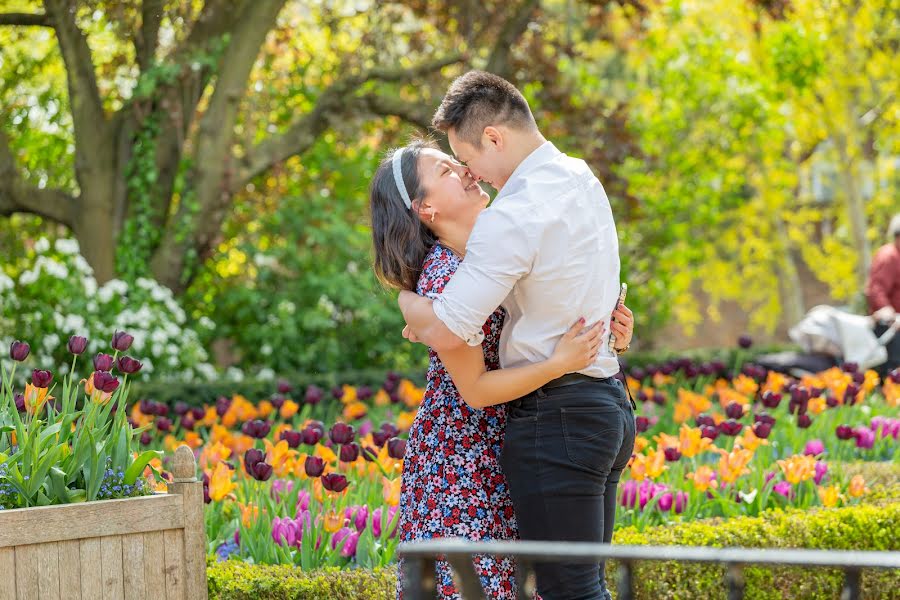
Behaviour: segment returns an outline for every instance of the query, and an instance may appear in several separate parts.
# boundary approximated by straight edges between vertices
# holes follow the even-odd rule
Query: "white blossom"
[[[41,237],[34,245],[34,249],[38,254],[42,254],[46,252],[50,249],[50,243],[45,237]]]
[[[57,252],[68,255],[78,255],[80,251],[80,247],[78,241],[74,239],[57,239],[54,246]]]

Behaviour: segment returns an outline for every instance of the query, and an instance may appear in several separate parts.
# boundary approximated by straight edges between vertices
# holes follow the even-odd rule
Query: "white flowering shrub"
[[[44,237],[35,243],[26,265],[0,265],[0,348],[6,349],[15,338],[31,344],[34,365],[44,369],[56,364],[59,373],[66,374],[72,359],[65,346],[71,334],[85,336],[89,341],[86,355],[92,356],[99,352],[112,353],[110,342],[114,330],[124,330],[135,338],[127,354],[143,362],[143,367],[136,378],[212,380],[217,374],[200,340],[215,328],[213,322],[204,317],[191,327],[187,323],[186,314],[169,289],[150,279],[138,279],[133,287],[115,278],[99,287],[90,267],[80,254],[77,240],[61,239],[52,244]],[[89,368],[91,360],[82,361],[84,368]]]

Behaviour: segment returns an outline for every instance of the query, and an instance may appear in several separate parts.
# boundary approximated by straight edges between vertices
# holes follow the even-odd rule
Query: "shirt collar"
[[[545,141],[522,161],[513,172],[499,193],[495,201],[512,192],[516,188],[520,182],[526,178],[529,173],[538,167],[562,154],[551,141]]]

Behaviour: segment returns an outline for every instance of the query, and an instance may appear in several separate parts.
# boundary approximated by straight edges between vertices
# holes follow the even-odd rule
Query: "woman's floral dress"
[[[519,536],[505,477],[499,463],[506,421],[506,408],[502,405],[478,410],[470,408],[463,400],[436,353],[429,349],[430,361],[424,398],[410,431],[404,460],[400,502],[400,535],[402,541],[455,537],[476,541],[514,539]],[[417,289],[418,294],[433,298],[439,295],[460,264],[459,256],[437,243],[426,258]],[[486,556],[476,556],[474,563],[487,598],[510,599],[515,598],[514,561]],[[485,337],[482,345],[487,370],[499,369],[499,339],[505,315],[504,309],[497,309],[483,326]],[[460,599],[447,562],[438,561],[436,581],[439,599]]]

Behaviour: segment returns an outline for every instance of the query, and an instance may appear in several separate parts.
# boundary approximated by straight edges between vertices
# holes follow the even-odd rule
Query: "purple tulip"
[[[392,437],[397,437],[401,431],[393,424],[388,422],[386,422],[381,425],[380,430],[385,433],[389,434],[389,438]]]
[[[353,426],[345,423],[335,423],[332,427],[329,433],[329,436],[332,442],[336,444],[349,444],[355,439],[355,430]]]
[[[172,428],[172,423],[170,419],[166,417],[157,418],[155,422],[158,430],[164,433],[169,432]]]
[[[298,493],[296,508],[299,513],[308,509],[311,500],[311,496],[310,492],[304,489],[300,489]]]
[[[347,527],[343,527],[332,536],[332,549],[335,550],[341,545],[340,553],[342,557],[353,557],[356,553],[359,537],[359,533]],[[341,546],[342,541],[343,545]]]
[[[660,497],[657,505],[660,511],[665,512],[670,511],[673,505],[674,501],[674,495],[670,492],[664,492]]]
[[[710,440],[714,440],[718,437],[719,431],[718,427],[712,426],[704,425],[700,427],[701,431],[701,436]]]
[[[337,400],[339,400],[343,397],[344,393],[344,389],[340,386],[336,386],[332,388],[331,393],[333,398]]]
[[[650,422],[648,418],[642,415],[635,417],[636,433],[642,433],[648,430],[650,426]]]
[[[358,434],[361,438],[373,432],[374,426],[370,420],[367,420],[361,424],[358,431]]]
[[[711,427],[715,427],[716,425],[714,418],[710,415],[703,413],[696,416],[695,423],[697,427],[707,426]]]
[[[761,403],[767,408],[773,409],[778,407],[782,399],[782,394],[780,393],[769,391],[767,391],[762,394],[761,399]]]
[[[813,439],[808,442],[805,447],[804,454],[814,456],[824,454],[825,450],[824,444],[821,440],[817,439]]]
[[[180,423],[182,428],[188,431],[192,431],[195,427],[196,423],[192,415],[188,414],[181,418]]]
[[[273,474],[273,466],[264,462],[256,462],[250,470],[250,475],[259,481],[267,481]]]
[[[140,443],[145,446],[146,446],[150,445],[153,440],[153,439],[149,432],[145,431],[141,434],[140,441]]]
[[[826,405],[830,408],[834,408],[840,405],[838,400],[830,391],[825,397]]]
[[[854,428],[853,433],[856,440],[856,447],[860,449],[870,449],[874,446],[875,440],[875,432],[868,428],[863,426]]]
[[[647,373],[645,369],[639,367],[631,368],[631,377],[640,382],[644,380],[647,376]]]
[[[353,523],[357,530],[361,533],[366,527],[368,516],[368,507],[364,505],[360,506],[356,506],[349,507],[345,509],[345,518]]]
[[[789,500],[793,497],[794,492],[790,483],[786,481],[782,481],[777,483],[773,487],[773,491],[778,494]]]
[[[282,496],[290,494],[294,487],[294,481],[277,479],[273,481],[272,488],[272,493],[276,502],[281,502]]]
[[[737,436],[742,431],[743,427],[741,423],[732,419],[728,419],[721,422],[718,427],[718,431],[723,434],[729,436]]]
[[[53,376],[51,372],[47,370],[42,370],[34,369],[32,375],[32,384],[37,388],[48,388],[52,382]]]
[[[14,398],[15,405],[19,413],[26,411],[24,395],[20,393],[15,393]]]
[[[177,401],[174,405],[173,409],[175,414],[179,416],[182,416],[186,414],[191,410],[188,404],[182,401]],[[145,412],[142,407],[142,412]]]
[[[119,331],[115,331],[111,341],[112,348],[121,352],[127,351],[131,346],[134,340],[133,336],[130,335],[123,331]]]
[[[320,403],[323,398],[324,394],[323,390],[314,385],[310,385],[307,389],[305,393],[304,399],[306,404],[312,405],[316,405]]]
[[[388,450],[388,454],[390,457],[398,460],[403,458],[405,454],[407,444],[406,440],[394,437],[387,442]]]
[[[837,426],[835,432],[838,439],[844,440],[848,440],[854,437],[854,433],[852,428],[847,424]]]
[[[248,421],[243,424],[241,429],[244,434],[257,439],[264,439],[269,433],[271,429],[271,424],[266,421],[255,419],[257,420]]]
[[[86,349],[88,341],[86,337],[74,335],[69,338],[67,345],[67,348],[70,353],[74,355],[81,355]]]
[[[321,476],[324,471],[325,463],[321,457],[315,456],[307,456],[305,463],[305,471],[307,476],[315,478]]]
[[[282,518],[275,518],[272,522],[272,537],[276,544],[283,546],[292,547],[297,545],[299,537],[298,527],[294,520],[287,517]]]
[[[382,534],[382,526],[383,510],[381,506],[373,511],[372,518],[372,529],[374,537],[380,538]],[[399,523],[399,519],[394,520],[398,509],[398,506],[390,506],[386,518],[385,526],[390,527],[391,522],[393,521],[393,526],[390,531],[389,538],[392,538],[396,535]]]
[[[341,462],[350,463],[354,462],[358,459],[360,450],[358,444],[354,443],[349,443],[341,446],[339,454]]]
[[[689,498],[688,492],[679,491],[675,493],[674,508],[674,512],[677,514],[681,514],[686,509]]]
[[[369,462],[373,462],[377,460],[378,455],[378,451],[368,446],[361,446],[360,452],[364,459]]]
[[[281,433],[280,439],[287,441],[289,448],[295,449],[299,447],[302,442],[302,433],[298,431],[290,430],[286,430]]]
[[[373,431],[372,434],[373,441],[376,446],[380,448],[383,447],[392,436],[388,432],[380,431]]]
[[[110,373],[105,371],[95,371],[93,375],[93,385],[95,389],[105,393],[112,393],[118,388],[120,383],[118,379]]]
[[[373,396],[373,392],[369,386],[364,385],[357,388],[357,396],[358,400],[363,401],[367,400]]]
[[[269,400],[271,404],[276,410],[280,410],[286,400],[285,396],[280,393],[275,393],[270,396],[270,400]]]
[[[206,415],[206,410],[202,407],[193,407],[191,410],[191,414],[195,421],[200,421],[204,419]]]
[[[826,474],[828,469],[826,461],[817,461],[815,465],[815,470],[814,481],[816,485],[820,484],[824,478]]]
[[[285,379],[282,378],[277,381],[276,388],[279,394],[288,394],[293,391],[293,387],[291,383]]]
[[[665,405],[666,401],[666,397],[663,393],[659,392],[655,392],[651,398],[652,402],[660,406]]]
[[[682,454],[679,448],[673,447],[667,447],[663,449],[666,461],[672,462],[676,462],[681,458]]]
[[[770,425],[774,425],[776,423],[776,419],[772,416],[765,412],[755,414],[754,418],[754,422],[762,423],[766,423]]]
[[[771,432],[772,428],[772,424],[768,422],[763,422],[761,421],[754,424],[752,429],[757,438],[765,439],[768,438]]]
[[[93,359],[93,363],[95,371],[111,371],[113,364],[113,358],[111,355],[103,353],[98,353]]]
[[[217,414],[220,417],[224,416],[228,411],[231,405],[232,401],[228,398],[224,396],[219,396],[216,401],[215,405]]]
[[[637,498],[639,483],[632,479],[628,479],[621,486],[622,493],[621,500],[621,506],[628,508],[634,508],[637,502]]]
[[[753,342],[752,338],[748,335],[744,334],[739,337],[737,342],[739,347],[743,349],[748,349],[752,346]]]
[[[301,438],[301,442],[306,445],[314,446],[320,441],[322,437],[322,433],[318,428],[307,427],[300,432]]]
[[[804,413],[799,415],[797,419],[797,426],[804,429],[810,427],[812,420],[809,415]]]
[[[251,449],[247,450],[244,456],[244,463],[246,472],[250,475],[252,475],[251,469],[258,463],[265,461],[265,455],[263,451],[252,447]]]
[[[17,362],[24,362],[30,353],[30,347],[28,343],[16,340],[11,343],[9,355],[11,359]]]
[[[740,404],[736,402],[730,402],[725,408],[725,414],[731,419],[739,419],[743,417],[744,411],[744,407]]]
[[[329,473],[329,474],[322,476],[322,484],[325,489],[332,492],[339,493],[346,489],[349,484],[349,482],[345,476],[337,473]]]
[[[117,367],[119,371],[125,374],[133,374],[139,372],[143,366],[141,362],[128,356],[123,356],[118,359],[117,363]]]

